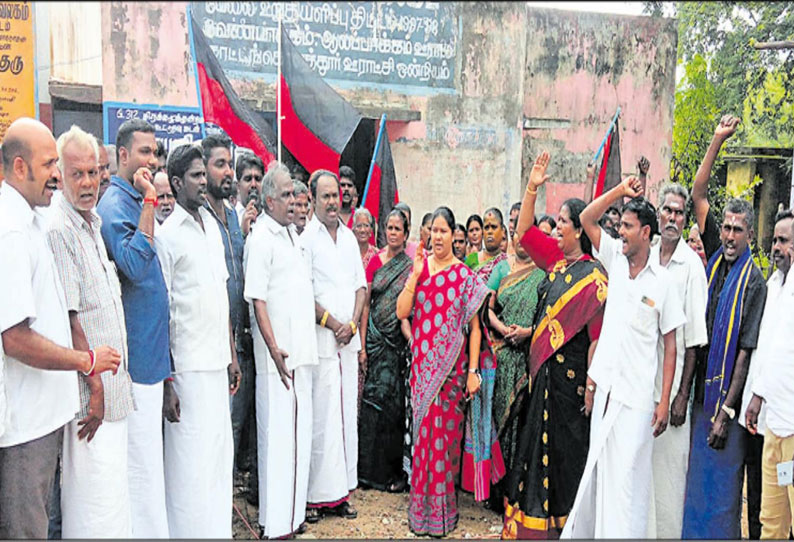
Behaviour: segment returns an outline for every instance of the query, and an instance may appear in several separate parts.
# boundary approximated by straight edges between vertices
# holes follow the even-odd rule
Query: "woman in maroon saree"
[[[398,299],[397,318],[407,318],[413,311],[412,334],[411,398],[412,402],[414,447],[409,510],[409,526],[414,533],[443,536],[455,529],[458,519],[455,483],[459,471],[465,407],[464,398],[478,393],[482,379],[478,373],[482,332],[479,312],[488,296],[488,289],[470,269],[453,256],[452,249],[452,235],[455,225],[454,215],[447,207],[440,207],[433,215],[431,235],[432,253],[426,260],[423,251],[417,251],[412,273]],[[470,332],[464,333],[468,323]]]

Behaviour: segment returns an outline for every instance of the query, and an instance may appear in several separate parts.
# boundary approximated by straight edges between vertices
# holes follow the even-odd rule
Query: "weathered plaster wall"
[[[540,148],[548,148],[555,154],[551,172],[555,180],[539,203],[556,211],[557,202],[572,195],[581,195],[581,186],[570,182],[584,179],[584,165],[599,143],[617,105],[625,110],[621,128],[624,171],[629,171],[641,152],[651,159],[651,181],[659,180],[669,168],[676,38],[674,22],[528,8],[525,4],[503,2],[457,3],[458,35],[454,91],[443,93],[396,88],[338,88],[339,93],[363,111],[418,111],[421,120],[387,122],[401,198],[413,207],[415,235],[420,217],[440,205],[450,205],[461,223],[470,214],[495,205],[505,210],[520,197],[532,161]],[[113,2],[102,4],[104,100],[194,106],[197,102],[189,55],[184,2],[164,3]],[[274,110],[275,88],[271,78],[241,79],[237,73],[227,73],[242,98],[259,110]],[[524,117],[538,117],[570,121],[569,128],[548,130],[523,130]]]
[[[634,17],[533,8],[527,8],[527,35],[523,113],[536,126],[540,119],[548,119],[553,128],[524,130],[522,155],[522,187],[526,183],[533,160],[545,148],[553,155],[549,171],[553,181],[539,195],[538,211],[556,213],[561,202],[568,197],[583,197],[584,181],[586,164],[592,158],[618,106],[622,108],[620,123],[622,169],[624,173],[635,172],[637,159],[644,154],[650,161],[649,194],[654,202],[658,183],[668,175],[671,152],[677,36],[675,20]]]

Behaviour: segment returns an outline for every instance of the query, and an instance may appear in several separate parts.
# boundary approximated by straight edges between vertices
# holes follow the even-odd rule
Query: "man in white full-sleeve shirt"
[[[312,373],[318,362],[314,320],[314,297],[309,266],[303,256],[297,233],[293,224],[294,190],[289,171],[283,164],[270,164],[262,182],[262,204],[264,209],[247,241],[244,265],[245,271],[245,297],[257,322],[253,329],[256,384],[257,443],[259,476],[259,522],[263,529],[262,536],[270,539],[285,537],[301,531],[305,517],[312,444]]]
[[[696,348],[709,342],[705,316],[708,294],[705,271],[699,256],[688,246],[682,234],[686,219],[686,211],[689,198],[688,191],[681,184],[668,183],[659,190],[660,241],[651,248],[651,258],[669,271],[674,282],[673,293],[679,297],[687,322],[676,330],[676,358],[675,371],[670,395],[672,399],[669,428],[653,442],[653,505],[650,509],[651,517],[649,522],[648,538],[680,538],[683,523],[684,503],[690,444],[690,420],[687,415],[695,369]],[[654,400],[659,403],[662,394],[663,372],[661,365],[657,372]],[[660,338],[657,348],[658,358],[662,359],[664,352],[663,342]]]
[[[170,536],[174,538],[231,538],[233,447],[229,395],[235,393],[239,383],[235,344],[232,339],[226,283],[228,277],[220,231],[204,204],[207,188],[206,173],[201,149],[193,145],[183,145],[171,151],[167,165],[169,178],[177,198],[175,209],[157,231],[155,241],[169,295],[170,311],[170,347],[173,361],[172,378],[180,405],[165,405],[164,451],[167,516]]]
[[[309,181],[315,213],[300,238],[310,264],[315,298],[315,317],[319,363],[313,375],[314,429],[309,485],[307,521],[317,521],[321,509],[331,509],[339,515],[352,519],[358,514],[348,501],[348,493],[357,486],[358,437],[357,430],[358,354],[362,347],[358,329],[366,295],[366,280],[355,235],[339,220],[339,180],[331,171],[319,170],[312,174]]]
[[[794,328],[794,282],[788,277],[794,255],[794,215],[791,210],[778,213],[775,226],[772,253],[777,268],[767,283],[767,297],[759,335],[758,347],[753,356],[746,388],[751,387],[752,395],[748,405],[747,392],[744,398],[746,427],[753,434],[759,433],[764,435],[761,469],[762,473],[761,508],[760,515],[762,539],[785,539],[794,525],[794,486],[777,486],[777,464],[794,460],[794,349],[789,335]]]

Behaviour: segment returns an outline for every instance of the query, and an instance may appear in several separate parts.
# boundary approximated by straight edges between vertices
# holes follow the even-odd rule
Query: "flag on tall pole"
[[[318,169],[326,169],[338,173],[341,155],[354,133],[362,117],[358,111],[325,82],[321,76],[314,72],[291,41],[286,31],[282,26],[281,35],[281,67],[280,96],[282,142],[299,163],[310,173]]]
[[[617,113],[612,124],[604,145],[604,155],[594,193],[594,199],[621,183],[620,145],[619,126],[619,117]]]
[[[277,158],[276,135],[271,127],[265,120],[242,101],[232,87],[221,66],[208,44],[202,30],[191,14],[190,19],[190,34],[194,60],[196,64],[196,75],[200,102],[205,122],[211,122],[223,129],[236,145],[249,148],[267,164]]]
[[[341,156],[362,119],[362,115],[318,75],[311,68],[291,41],[286,30],[282,28],[280,35],[281,43],[281,69],[279,98],[281,114],[281,140],[283,144],[303,167],[310,172],[320,169],[338,172]],[[366,194],[361,203],[371,212],[379,227],[378,240],[385,239],[385,220],[397,199],[396,177],[385,122],[365,189]]]

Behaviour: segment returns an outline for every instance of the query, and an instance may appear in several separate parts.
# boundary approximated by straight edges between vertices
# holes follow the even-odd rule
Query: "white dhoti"
[[[671,539],[680,539],[682,534],[686,481],[688,467],[690,446],[690,419],[688,415],[685,422],[681,427],[668,426],[665,432],[654,440],[652,458],[653,480],[652,503],[648,525],[648,538]]]
[[[269,373],[256,375],[256,403],[259,481],[259,524],[265,527],[264,535],[271,539],[293,534],[305,519],[312,440],[312,366],[299,366],[294,371],[294,377],[290,384],[290,390],[286,389],[278,374]]]
[[[62,538],[131,538],[131,520],[127,454],[128,450],[128,428],[126,419],[113,422],[103,422],[90,442],[78,439],[78,432],[81,427],[76,419],[65,426],[62,461],[63,472],[61,498]]]
[[[353,491],[358,485],[357,469],[358,455],[358,376],[359,372],[358,365],[358,354],[357,350],[348,346],[340,351],[342,371],[342,396],[343,426],[345,445],[345,458],[347,470],[348,490]]]
[[[342,363],[338,355],[330,358],[320,357],[318,365],[312,367],[312,446],[307,501],[310,506],[317,507],[337,505],[347,500],[349,491],[348,470],[346,464],[345,443],[342,410],[343,406],[342,389]]]
[[[181,372],[174,375],[174,387],[180,402],[180,421],[176,423],[165,422],[164,441],[166,500],[169,531],[172,538],[232,538],[233,444],[230,413],[227,369],[212,371]]]
[[[162,419],[163,383],[150,385],[133,383],[132,387],[137,409],[127,417],[128,431],[128,473],[133,538],[169,538],[165,499]]]
[[[560,538],[592,539],[597,538],[630,538],[641,539],[646,536],[648,525],[648,511],[652,486],[652,452],[653,440],[651,422],[654,412],[633,409],[611,398],[605,414],[607,394],[596,388],[591,424],[590,447],[584,473],[570,514]]]

